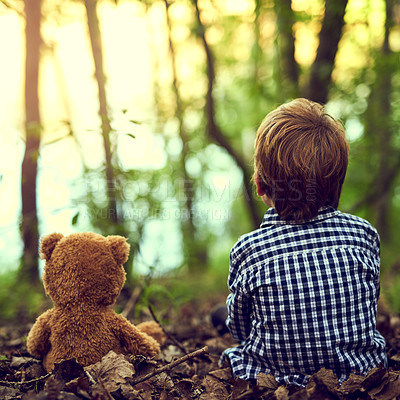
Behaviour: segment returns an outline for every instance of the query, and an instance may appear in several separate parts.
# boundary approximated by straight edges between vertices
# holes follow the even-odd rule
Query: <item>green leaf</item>
[[[79,212],[77,212],[72,219],[71,223],[72,223],[73,226],[77,224],[79,216]]]
[[[127,133],[126,135],[134,139],[136,138],[135,135],[131,134],[132,133]]]

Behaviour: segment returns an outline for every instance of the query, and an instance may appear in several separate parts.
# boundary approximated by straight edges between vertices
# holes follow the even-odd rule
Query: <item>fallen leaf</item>
[[[0,398],[4,400],[9,400],[14,399],[20,394],[18,390],[13,388],[4,386],[0,386]]]
[[[26,379],[29,380],[38,378],[43,376],[47,373],[44,369],[41,363],[35,363],[27,367],[26,368],[25,370],[26,374]]]
[[[80,377],[76,378],[65,384],[65,390],[71,392],[76,393],[79,391],[83,391],[88,392],[89,390],[89,380],[87,376],[83,376],[85,377]]]
[[[382,390],[387,383],[388,379],[387,378],[383,380],[380,385],[373,388],[368,391],[369,396],[373,399],[377,398],[376,397]]]
[[[160,399],[158,400],[166,400],[168,399],[168,395],[167,391],[163,390],[160,395]]]
[[[201,394],[200,399],[224,400],[228,398],[229,394],[223,383],[217,378],[210,375],[207,375],[203,380],[203,384],[205,388],[206,393]]]
[[[11,361],[10,366],[14,368],[18,368],[24,365],[28,364],[39,363],[40,361],[34,358],[30,357],[21,357],[13,356]]]
[[[205,346],[206,344],[209,348],[211,353],[221,354],[228,346],[230,344],[222,337],[215,337],[209,339],[205,341]]]
[[[161,372],[149,379],[150,383],[156,387],[163,389],[171,389],[174,387],[174,383],[171,377],[165,372]]]
[[[56,363],[53,371],[53,375],[56,380],[60,380],[64,382],[68,382],[76,378],[85,376],[85,373],[83,367],[77,363],[75,359],[71,359],[67,360],[64,360],[58,363]]]
[[[315,383],[316,385],[323,386],[331,393],[335,393],[339,385],[339,381],[337,376],[335,374],[331,369],[327,369],[323,367],[317,372],[312,375],[307,386],[309,388]]]
[[[123,355],[111,351],[103,357],[101,361],[87,367],[85,367],[85,371],[98,383],[101,381],[105,388],[110,392],[115,392],[123,384],[127,384],[127,379],[132,377],[135,372],[133,365],[127,361]]]
[[[192,395],[193,381],[188,379],[184,379],[175,384],[174,388],[179,395],[182,400],[190,400],[192,399]]]
[[[60,394],[61,390],[63,389],[64,383],[62,380],[58,379],[53,375],[52,374],[47,380],[44,387],[44,394],[46,394],[48,398],[55,399],[57,399]]]
[[[392,360],[396,362],[400,362],[400,353],[397,353],[393,355],[389,358]]]
[[[140,399],[147,400],[151,400],[151,396],[152,390],[142,391],[137,390],[132,387],[133,386],[127,385],[122,385],[121,389],[121,393],[123,397],[124,400],[135,400]]]
[[[164,349],[160,355],[160,359],[168,363],[172,362],[173,360],[182,356],[182,352],[177,346],[173,345],[169,345],[166,349]]]
[[[241,379],[237,379],[232,389],[232,394],[230,398],[233,400],[250,400],[257,399],[261,398],[262,392],[259,387],[247,381]]]
[[[274,392],[276,400],[288,400],[289,398],[289,393],[288,389],[284,386],[279,386]]]
[[[370,391],[369,393],[372,399],[377,400],[389,400],[396,399],[399,395],[400,397],[400,380],[399,373],[397,372],[389,372],[389,375],[387,380],[385,384],[379,392],[373,395],[372,396]]]
[[[231,368],[229,367],[227,368],[226,368],[210,371],[208,374],[213,376],[221,380],[228,381],[232,379],[232,375]]]
[[[384,378],[388,376],[388,372],[387,371],[381,363],[378,367],[371,369],[365,377],[361,384],[361,388],[366,391],[367,391],[381,384],[384,379]]]
[[[135,376],[137,377],[141,375],[145,375],[153,371],[157,366],[158,365],[156,361],[151,359],[147,359],[147,358],[141,355],[137,355],[133,356],[125,356],[126,360],[130,362],[133,366],[135,370]]]
[[[344,381],[338,390],[341,393],[347,396],[348,395],[355,392],[360,390],[362,382],[364,381],[365,377],[363,376],[351,373],[346,381]]]
[[[270,374],[267,375],[263,373],[259,373],[257,376],[257,386],[258,386],[272,390],[276,390],[277,389],[279,385],[276,380],[274,376]]]

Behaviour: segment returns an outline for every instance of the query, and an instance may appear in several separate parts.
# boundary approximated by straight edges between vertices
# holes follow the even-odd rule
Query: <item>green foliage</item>
[[[282,79],[285,71],[280,71],[279,26],[273,1],[261,2],[238,15],[225,10],[224,2],[215,1],[198,3],[204,26],[195,21],[195,11],[192,1],[170,2],[170,32],[157,33],[166,37],[146,37],[146,43],[165,41],[165,49],[153,53],[154,109],[148,132],[162,138],[166,160],[165,166],[159,169],[127,169],[122,166],[118,154],[118,136],[124,135],[135,141],[138,133],[110,131],[114,193],[108,193],[105,167],[95,170],[85,169],[83,176],[83,195],[75,200],[76,209],[70,222],[74,229],[96,231],[104,235],[119,234],[127,237],[132,249],[127,268],[129,284],[134,285],[144,278],[134,276],[134,262],[140,254],[145,228],[151,221],[176,212],[176,233],[181,239],[182,262],[179,268],[154,279],[152,275],[144,286],[141,307],[156,303],[159,307],[178,307],[193,298],[204,298],[213,293],[226,291],[230,249],[238,237],[253,228],[241,187],[242,172],[225,149],[215,144],[207,134],[207,86],[208,80],[206,58],[199,36],[204,33],[213,57],[215,72],[215,80],[212,93],[216,122],[224,138],[244,159],[249,173],[252,167],[253,144],[256,131],[264,116],[292,93]],[[350,143],[350,162],[340,204],[341,209],[368,219],[382,231],[388,224],[388,234],[382,234],[382,281],[390,280],[392,285],[382,284],[392,308],[400,311],[400,278],[390,275],[398,258],[400,211],[400,132],[400,72],[398,68],[398,53],[382,41],[384,27],[369,23],[375,15],[370,4],[360,5],[349,3],[346,13],[346,25],[335,64],[334,77],[330,87],[328,107],[335,109],[334,115],[344,121]],[[284,27],[295,34],[297,51],[296,59],[299,69],[299,95],[305,95],[312,66],[303,60],[301,51],[311,52],[302,42],[302,38],[312,37],[316,44],[324,1],[296,4],[294,25]],[[0,318],[9,319],[23,312],[34,315],[44,297],[22,283],[17,283],[13,273],[3,277],[0,289]],[[215,198],[215,189],[210,183],[217,173],[226,178],[233,191],[225,203]],[[167,22],[161,11],[165,6],[164,1],[145,1],[150,23],[150,12],[155,10]],[[108,208],[110,196],[116,200],[120,220],[113,224]],[[119,114],[137,128],[144,123],[130,117],[126,108]],[[208,215],[215,209],[226,211],[225,217],[219,221]],[[393,179],[383,186],[383,177],[393,169]],[[55,14],[48,1],[44,14]],[[118,126],[116,112],[111,119],[112,126]],[[260,200],[258,207],[261,215],[266,208]],[[68,122],[68,136],[75,136]],[[189,32],[183,41],[179,32]],[[397,36],[392,34],[391,39],[395,45]],[[83,155],[88,149],[79,148]],[[384,192],[386,197],[376,196]],[[153,237],[156,249],[158,242]]]
[[[399,265],[397,263],[392,265],[396,266],[391,271],[387,271],[383,274],[384,278],[381,290],[384,298],[390,311],[396,313],[400,313],[400,277],[398,269]]]
[[[45,301],[44,293],[42,289],[38,289],[32,286],[28,282],[17,280],[17,273],[14,271],[10,271],[1,275],[0,278],[2,285],[0,285],[0,320],[4,322],[14,322],[23,323],[27,321],[31,321],[40,313]]]

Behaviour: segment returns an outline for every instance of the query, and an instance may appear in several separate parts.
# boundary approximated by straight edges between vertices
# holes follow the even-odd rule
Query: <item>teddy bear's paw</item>
[[[145,357],[150,358],[157,356],[160,352],[160,345],[156,340],[151,337],[147,337],[146,342],[139,346],[139,353],[145,356]]]
[[[155,339],[161,346],[165,343],[167,337],[160,325],[157,322],[153,321],[146,321],[148,322],[143,322],[137,325],[137,328],[141,330],[143,332]]]

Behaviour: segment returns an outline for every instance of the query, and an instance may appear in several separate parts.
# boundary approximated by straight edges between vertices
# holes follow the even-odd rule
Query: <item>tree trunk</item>
[[[293,25],[295,21],[295,17],[291,5],[291,0],[275,0],[274,4],[277,18],[277,24],[278,32],[277,36],[278,60],[278,67],[277,80],[279,96],[284,100],[294,98],[298,96],[298,90],[299,68],[295,58],[295,39],[293,33]]]
[[[207,129],[208,137],[226,150],[236,163],[242,172],[243,175],[244,195],[248,210],[250,214],[253,227],[258,227],[262,217],[258,215],[257,206],[252,193],[251,175],[248,170],[247,165],[243,158],[232,146],[220,129],[215,119],[215,107],[214,103],[213,90],[215,78],[215,72],[213,55],[206,39],[205,34],[205,28],[201,21],[197,0],[193,0],[196,11],[196,17],[199,29],[199,36],[202,42],[204,50],[206,54],[207,62],[208,87],[206,97],[206,107]]]
[[[263,78],[262,75],[264,66],[263,63],[263,50],[261,44],[261,35],[262,25],[263,21],[261,20],[262,14],[262,0],[256,0],[255,8],[254,12],[255,16],[254,27],[254,42],[252,52],[253,56],[252,58],[254,62],[253,68],[254,68],[253,76],[255,95],[263,96],[265,95],[263,86],[262,82]]]
[[[39,66],[41,39],[40,31],[41,15],[41,0],[25,0],[26,28],[25,27],[26,39],[25,91],[25,104],[26,120],[25,124],[26,134],[26,148],[22,164],[21,177],[22,216],[21,233],[24,245],[21,268],[19,272],[20,279],[35,285],[39,283],[38,258],[38,226],[36,194],[37,164],[39,153],[41,126],[39,108],[38,90]]]
[[[398,64],[393,62],[392,58],[393,56],[389,44],[389,35],[393,22],[393,0],[386,0],[386,18],[384,39],[380,53],[375,60],[375,68],[376,79],[371,91],[366,114],[366,135],[371,147],[371,152],[376,154],[378,159],[378,166],[376,170],[376,175],[371,188],[373,194],[372,199],[368,204],[371,206],[376,219],[375,225],[379,231],[383,241],[388,241],[390,237],[388,215],[390,208],[390,201],[392,197],[393,183],[398,176],[400,163],[400,157],[397,150],[391,146],[393,135],[394,135],[391,105],[392,82],[392,78],[397,69]]]
[[[117,206],[115,186],[115,180],[112,163],[112,155],[110,137],[111,127],[108,112],[108,108],[105,87],[105,76],[103,66],[103,57],[101,39],[101,35],[99,27],[99,22],[97,14],[97,0],[83,0],[86,8],[88,26],[95,69],[95,76],[98,88],[99,102],[99,113],[102,124],[102,132],[105,154],[107,190],[108,202],[108,217],[114,224],[118,224],[119,218],[117,211]]]
[[[196,229],[193,217],[193,209],[194,183],[188,174],[186,167],[186,162],[188,158],[189,145],[188,144],[189,139],[183,123],[183,118],[184,110],[182,106],[181,97],[179,91],[177,75],[175,50],[171,35],[172,28],[169,13],[169,4],[168,0],[164,0],[166,8],[166,15],[168,30],[168,37],[172,68],[172,72],[173,80],[172,85],[175,102],[175,115],[179,122],[179,136],[182,142],[182,150],[179,168],[184,183],[183,188],[185,198],[184,205],[188,218],[182,218],[181,223],[183,237],[183,241],[190,257],[191,253],[197,260],[201,260],[204,266],[207,261],[207,253],[201,245],[197,247],[197,242],[195,238]],[[189,262],[189,268],[196,265]]]
[[[326,0],[325,5],[325,12],[319,37],[319,44],[315,61],[312,66],[310,80],[307,95],[309,99],[323,104],[327,102],[329,89],[331,82],[333,68],[339,42],[342,35],[342,29],[344,25],[344,16],[348,0]]]

